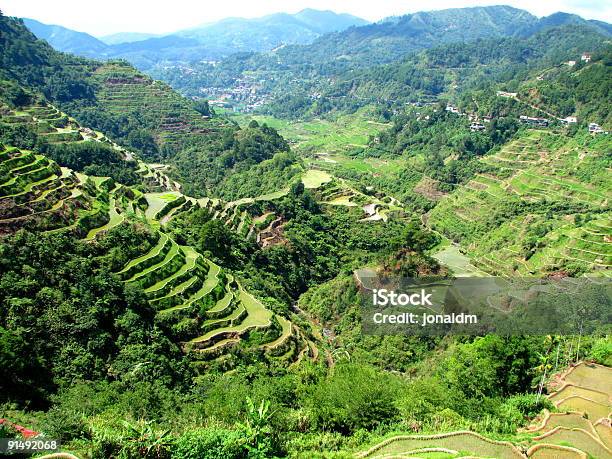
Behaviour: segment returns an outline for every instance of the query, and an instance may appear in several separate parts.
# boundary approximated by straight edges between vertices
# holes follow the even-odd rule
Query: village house
[[[607,134],[607,131],[604,131],[599,124],[595,123],[589,123],[589,132],[593,134]]]
[[[562,124],[576,124],[577,122],[577,117],[573,116],[568,116],[568,117],[561,119],[560,120]]]
[[[459,113],[459,109],[449,104],[449,105],[446,106],[446,111],[448,111],[457,114]]]
[[[470,125],[470,129],[472,132],[481,131],[485,129],[485,126],[482,124],[475,122]]]
[[[518,120],[522,123],[527,124],[531,126],[546,127],[549,125],[549,120],[545,118],[534,117],[524,116],[526,115],[521,115]]]
[[[583,53],[581,57],[581,61],[583,61],[587,63],[591,61],[592,55],[591,57],[591,53]]]

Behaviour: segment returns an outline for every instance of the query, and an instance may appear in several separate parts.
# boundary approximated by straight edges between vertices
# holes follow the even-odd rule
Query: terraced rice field
[[[185,344],[186,351],[194,350],[200,360],[214,362],[218,354],[223,352],[229,347],[240,345],[254,330],[265,331],[272,327],[273,320],[281,326],[268,343],[261,345],[263,350],[272,354],[292,337],[292,323],[281,316],[276,316],[242,287],[229,273],[188,246],[180,246],[166,233],[159,231],[159,238],[153,247],[125,265],[118,273],[125,282],[140,286],[157,312],[159,319],[179,330],[188,326],[190,336],[183,332],[177,332]],[[213,199],[193,200],[176,191],[144,194],[148,207],[143,215],[157,228],[159,214],[168,205],[180,201],[194,206],[208,208],[214,216],[235,229],[243,225],[254,225],[252,216],[241,210],[241,206],[247,205],[257,199],[230,203],[224,203]],[[171,216],[190,209],[182,204],[166,214]],[[290,364],[304,348],[300,348],[286,356]],[[302,340],[301,345],[308,347],[306,341]],[[301,344],[296,340],[292,345]]]
[[[609,442],[612,437],[612,430],[609,417],[612,412],[612,369],[597,365],[581,363],[567,370],[560,380],[561,387],[548,396],[560,412],[548,414],[540,425],[532,426],[529,430],[539,435],[533,438],[533,442],[573,447],[583,454],[595,458],[607,458],[612,457],[612,450]],[[576,452],[566,452],[557,457],[576,457]]]
[[[540,273],[562,270],[569,265],[578,266],[581,271],[608,277],[612,276],[612,215],[610,208],[612,184],[607,173],[605,152],[612,148],[610,139],[592,139],[584,145],[570,142],[560,146],[558,135],[541,131],[530,131],[522,137],[506,145],[498,152],[482,159],[492,170],[484,174],[478,174],[467,183],[441,199],[426,219],[429,226],[450,239],[459,243],[470,253],[472,264],[488,273],[504,275],[532,275]],[[546,211],[554,205],[572,207],[567,211]],[[590,170],[588,182],[581,178]],[[537,246],[530,245],[533,238],[538,240]]]
[[[588,455],[582,451],[570,447],[555,445],[539,444],[528,450],[527,454],[529,458],[538,459],[588,459]]]
[[[318,188],[322,185],[331,181],[332,177],[327,172],[319,170],[313,169],[309,169],[302,178],[305,188],[312,189]]]
[[[359,457],[366,458],[402,457],[420,457],[419,451],[426,449],[444,449],[450,451],[454,454],[465,453],[464,456],[469,456],[505,459],[513,459],[526,457],[515,446],[507,442],[495,442],[472,432],[466,431],[427,436],[401,436],[392,438],[359,455]]]
[[[546,413],[543,419],[522,431],[529,435],[527,442],[522,435],[520,444],[494,441],[475,433],[464,431],[430,435],[406,435],[392,437],[355,456],[359,458],[426,458],[433,454],[437,457],[517,458],[554,459],[608,459],[612,457],[610,446],[612,439],[611,419],[607,416],[612,412],[611,392],[606,392],[607,410],[601,419],[596,418],[601,413],[590,405],[583,406],[584,412],[566,412],[559,401],[555,402],[560,412]],[[592,364],[581,363],[567,370],[559,380],[561,388],[548,397],[554,401],[571,390],[594,391],[610,385],[612,369]]]
[[[123,222],[125,218],[123,214],[120,214],[117,210],[116,205],[115,198],[111,196],[109,204],[109,220],[106,224],[102,226],[97,228],[92,228],[87,235],[86,240],[91,240],[95,238],[99,234],[110,230]]]
[[[268,310],[258,301],[240,286],[238,294],[238,300],[245,310],[247,315],[246,318],[238,323],[224,327],[215,329],[201,336],[192,339],[191,343],[200,343],[212,344],[218,338],[222,336],[224,337],[235,334],[239,335],[250,329],[266,327],[270,325],[270,321],[272,317],[272,313]],[[207,349],[205,346],[199,349]]]
[[[442,264],[450,268],[455,276],[460,277],[482,276],[487,274],[485,272],[479,269],[471,263],[469,257],[461,253],[458,247],[454,245],[450,245],[437,252],[432,254],[432,257],[439,261]]]
[[[400,203],[392,197],[388,196],[381,198],[374,196],[370,196],[355,189],[345,180],[332,176],[328,174],[331,180],[318,186],[316,190],[316,196],[321,203],[330,206],[359,207],[363,210],[363,216],[362,221],[387,221],[390,217],[391,213],[401,213],[403,209]]]
[[[159,192],[157,193],[148,193],[145,195],[148,205],[148,207],[145,213],[146,218],[151,219],[155,219],[157,214],[166,204],[175,200],[179,198],[179,192]]]
[[[99,84],[96,96],[99,104],[110,113],[119,114],[129,113],[140,118],[145,117],[148,126],[154,126],[154,132],[165,144],[178,144],[188,141],[190,137],[205,134],[213,133],[227,122],[220,118],[205,119],[182,97],[173,91],[165,84],[143,76],[131,67],[114,62],[99,67],[94,73],[93,78]]]
[[[195,207],[205,207],[232,229],[245,236],[256,237],[255,219],[260,216],[251,214],[245,208],[252,203],[278,199],[286,194],[287,190],[230,203],[210,199],[196,200],[179,193],[180,186],[168,179],[165,166],[145,163],[94,131],[82,128],[73,120],[50,107],[32,107],[31,113],[16,114],[13,121],[21,123],[50,123],[45,129],[48,135],[58,135],[54,140],[63,142],[104,141],[112,145],[123,158],[138,161],[138,173],[152,192],[143,195],[140,191],[113,184],[108,177],[91,177],[62,168],[44,156],[0,145],[0,234],[10,234],[22,227],[50,232],[71,232],[88,241],[93,241],[124,222],[137,218],[141,223],[146,222],[158,237],[149,249],[128,262],[116,273],[124,282],[140,287],[157,313],[159,319],[175,330],[177,341],[188,343],[203,336],[208,343],[201,343],[197,358],[214,362],[217,354],[208,350],[224,351],[227,346],[244,344],[244,349],[262,348],[273,359],[288,365],[294,363],[299,356],[313,356],[309,342],[299,332],[295,337],[292,323],[284,317],[276,316],[234,280],[232,275],[188,246],[180,246],[161,229],[172,218]],[[255,330],[265,332],[269,340],[255,346],[248,344],[249,333]],[[96,195],[90,195],[88,187],[96,186]],[[279,357],[278,350],[289,350]]]
[[[373,121],[373,114],[366,109],[360,109],[356,113],[340,116],[334,120],[317,119],[300,122],[283,120],[271,116],[249,115],[231,115],[242,125],[247,125],[253,119],[262,124],[266,124],[278,130],[280,134],[293,144],[295,149],[304,152],[324,152],[332,154],[342,154],[353,149],[367,146],[371,136],[375,136],[378,132],[387,128],[390,124]]]
[[[543,442],[550,444],[564,446],[571,446],[595,458],[605,459],[611,457],[612,453],[600,440],[591,434],[581,429],[570,429],[563,427],[558,427],[550,432],[534,439],[536,441]]]
[[[21,228],[36,229],[43,231],[58,231],[66,228],[83,237],[103,219],[102,205],[83,192],[79,181],[75,174],[68,173],[52,161],[30,153],[13,148],[7,149],[0,147],[0,216],[0,234],[9,234]]]

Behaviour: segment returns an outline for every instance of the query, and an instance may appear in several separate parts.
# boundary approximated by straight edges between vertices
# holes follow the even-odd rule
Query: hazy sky
[[[294,13],[304,8],[329,9],[338,12],[346,12],[373,21],[389,16],[419,11],[470,6],[506,4],[525,9],[539,17],[559,11],[575,13],[589,19],[596,19],[612,22],[612,0],[604,0],[430,0],[426,2],[410,0],[219,0],[96,0],[0,0],[0,9],[7,15],[32,18],[45,23],[60,25],[99,36],[119,32],[138,32],[167,33],[228,17],[256,17],[277,12]]]

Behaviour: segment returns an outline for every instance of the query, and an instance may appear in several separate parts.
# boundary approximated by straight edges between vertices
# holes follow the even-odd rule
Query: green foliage
[[[602,338],[594,342],[591,349],[590,357],[598,363],[604,365],[608,366],[612,366],[612,341],[609,337],[607,338]]]
[[[176,439],[175,443],[172,450],[172,457],[179,459],[216,459],[221,457],[229,459],[240,459],[244,457],[244,440],[239,432],[227,429],[210,427],[203,429],[201,428],[186,432]]]
[[[88,175],[101,176],[109,176],[118,182],[128,185],[133,185],[140,182],[140,178],[135,172],[137,166],[135,162],[126,162],[120,157],[118,152],[111,147],[103,143],[90,141],[82,143],[62,143],[49,145],[46,151],[47,155],[61,165],[77,171],[81,171]]]
[[[238,425],[239,429],[243,431],[247,441],[248,458],[264,458],[268,457],[272,451],[271,435],[273,431],[271,423],[272,414],[270,411],[270,402],[266,400],[262,400],[257,408],[249,396],[247,399],[247,414],[245,422]]]
[[[290,180],[298,171],[293,168],[298,158],[288,153],[288,144],[272,127],[257,125],[234,131],[227,130],[211,143],[194,145],[176,154],[177,176],[182,182],[187,184],[186,191],[195,195],[220,196],[231,199],[249,196],[255,196],[276,190],[286,184],[285,180]]]
[[[391,375],[381,375],[370,367],[357,365],[343,364],[336,367],[329,377],[310,389],[310,395],[306,402],[306,407],[316,428],[325,430],[332,429],[346,434],[355,432],[359,429],[370,429],[380,424],[390,422],[396,419],[398,412],[394,404],[396,393],[399,386],[399,381]]]
[[[181,352],[153,325],[150,311],[140,292],[126,291],[123,284],[109,272],[96,256],[95,248],[61,235],[40,236],[32,233],[20,232],[0,244],[0,302],[1,306],[0,326],[10,331],[2,334],[5,352],[19,360],[26,376],[37,362],[44,362],[44,369],[37,372],[39,391],[31,391],[17,400],[30,400],[35,404],[43,404],[56,387],[66,387],[81,379],[105,379],[114,373],[116,377],[130,374],[138,369],[138,380],[164,380],[168,383],[180,380],[183,371],[177,360]],[[107,263],[112,264],[116,251],[107,255]],[[31,344],[27,347],[23,345],[24,340]],[[10,393],[3,392],[3,397],[9,397]],[[13,384],[20,386],[18,378]],[[148,364],[138,364],[148,360]]]

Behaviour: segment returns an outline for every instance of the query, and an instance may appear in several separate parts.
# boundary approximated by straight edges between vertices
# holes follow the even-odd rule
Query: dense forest
[[[287,46],[274,53],[234,55],[217,65],[201,64],[190,79],[163,72],[168,84],[156,80],[121,60],[97,61],[60,53],[33,36],[18,18],[0,17],[0,438],[22,439],[25,426],[40,438],[60,440],[60,449],[79,458],[225,459],[399,457],[517,457],[608,458],[612,352],[609,312],[610,242],[610,118],[611,52],[606,24],[570,16],[541,19],[507,6],[414,14],[323,36],[308,45]],[[600,288],[595,299],[605,315],[567,334],[370,334],[363,327],[363,300],[370,293],[366,277],[435,282],[466,276],[588,280]],[[271,96],[255,118],[216,109],[206,99],[181,97],[170,85],[189,91],[203,84],[229,88],[248,72],[256,72]],[[538,294],[532,290],[524,296],[487,297],[489,307],[509,317]],[[331,52],[354,60],[329,59]]]

